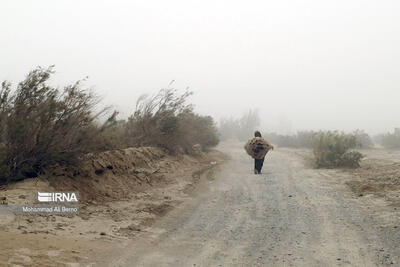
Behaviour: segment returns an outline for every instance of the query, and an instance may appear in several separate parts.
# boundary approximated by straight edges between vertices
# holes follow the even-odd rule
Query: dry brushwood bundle
[[[273,149],[273,146],[267,141],[263,138],[259,137],[255,137],[247,142],[245,146],[245,149],[248,154],[253,158],[257,159],[261,159],[265,157],[269,150]]]

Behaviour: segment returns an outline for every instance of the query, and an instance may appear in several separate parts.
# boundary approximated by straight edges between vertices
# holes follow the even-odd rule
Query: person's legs
[[[262,159],[255,159],[255,174],[259,174],[261,171],[263,165],[264,159],[264,158]]]
[[[265,157],[261,159],[259,159],[259,166],[258,173],[260,174],[262,169],[265,158]]]
[[[258,174],[258,159],[254,159],[254,174]]]

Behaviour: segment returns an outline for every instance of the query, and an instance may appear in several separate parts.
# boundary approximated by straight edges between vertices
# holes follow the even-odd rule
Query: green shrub
[[[341,158],[338,166],[343,167],[350,167],[348,168],[358,167],[360,166],[360,162],[363,157],[364,157],[360,152],[356,151],[349,151],[345,153],[344,153]]]
[[[328,131],[329,132],[320,132],[314,135],[313,142],[313,150],[317,167],[325,167],[329,168],[340,167],[359,167],[360,160],[362,159],[363,155],[356,151],[349,151],[357,147],[357,140],[355,135],[349,134],[340,133],[336,131],[332,132]]]

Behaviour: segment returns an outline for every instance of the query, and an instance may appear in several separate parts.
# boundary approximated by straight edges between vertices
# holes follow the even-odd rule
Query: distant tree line
[[[289,135],[283,135],[275,133],[267,133],[266,135],[270,141],[281,147],[304,148],[313,148],[313,143],[314,137],[321,132],[313,131],[299,131],[295,134]],[[373,148],[374,144],[371,138],[365,131],[361,130],[356,130],[348,134],[354,136],[356,142],[355,145],[356,148]]]
[[[391,133],[381,134],[374,136],[374,141],[379,144],[386,148],[391,149],[400,149],[400,128],[395,128],[395,130]]]
[[[254,131],[260,126],[260,119],[259,114],[257,110],[251,110],[246,112],[239,118],[229,117],[231,118],[225,118],[221,119],[219,125],[218,130],[221,140],[234,139],[242,140],[246,140],[250,137],[254,135]]]

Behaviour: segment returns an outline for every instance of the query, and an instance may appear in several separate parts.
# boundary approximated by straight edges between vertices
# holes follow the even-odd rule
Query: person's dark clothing
[[[260,174],[262,169],[265,157],[261,159],[255,159],[255,173],[256,171],[259,175]]]

